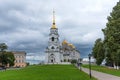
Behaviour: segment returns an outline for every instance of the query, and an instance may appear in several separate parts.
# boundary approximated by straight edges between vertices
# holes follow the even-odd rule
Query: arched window
[[[52,46],[51,49],[54,49],[54,46]]]
[[[54,37],[52,37],[52,41],[54,41]]]

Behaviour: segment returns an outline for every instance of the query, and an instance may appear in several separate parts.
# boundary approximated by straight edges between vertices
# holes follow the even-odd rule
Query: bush
[[[29,66],[30,64],[31,63],[27,62],[26,65]]]
[[[66,58],[65,60],[64,58],[64,62],[67,62]]]
[[[71,60],[71,64],[73,64],[77,63],[77,60]]]

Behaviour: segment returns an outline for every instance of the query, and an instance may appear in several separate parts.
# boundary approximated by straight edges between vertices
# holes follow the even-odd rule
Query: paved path
[[[100,72],[92,70],[91,73],[92,71],[92,76],[98,79],[99,80],[120,80],[120,77],[119,77],[112,75]],[[89,74],[89,69],[86,68],[82,68],[82,72],[83,70],[84,72]]]

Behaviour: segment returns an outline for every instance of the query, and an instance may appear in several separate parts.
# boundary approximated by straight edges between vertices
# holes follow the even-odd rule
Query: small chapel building
[[[45,63],[48,64],[61,64],[65,62],[71,62],[73,60],[79,60],[80,58],[80,53],[73,44],[69,43],[65,40],[64,39],[62,43],[60,43],[59,39],[58,28],[56,27],[55,20],[55,13],[53,10],[53,23],[51,29],[50,27],[50,31],[48,45],[45,51],[46,54],[45,59]]]

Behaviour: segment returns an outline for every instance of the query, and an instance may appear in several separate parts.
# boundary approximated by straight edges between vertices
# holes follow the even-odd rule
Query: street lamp
[[[91,79],[91,58],[92,54],[88,54],[89,60],[89,73]]]

